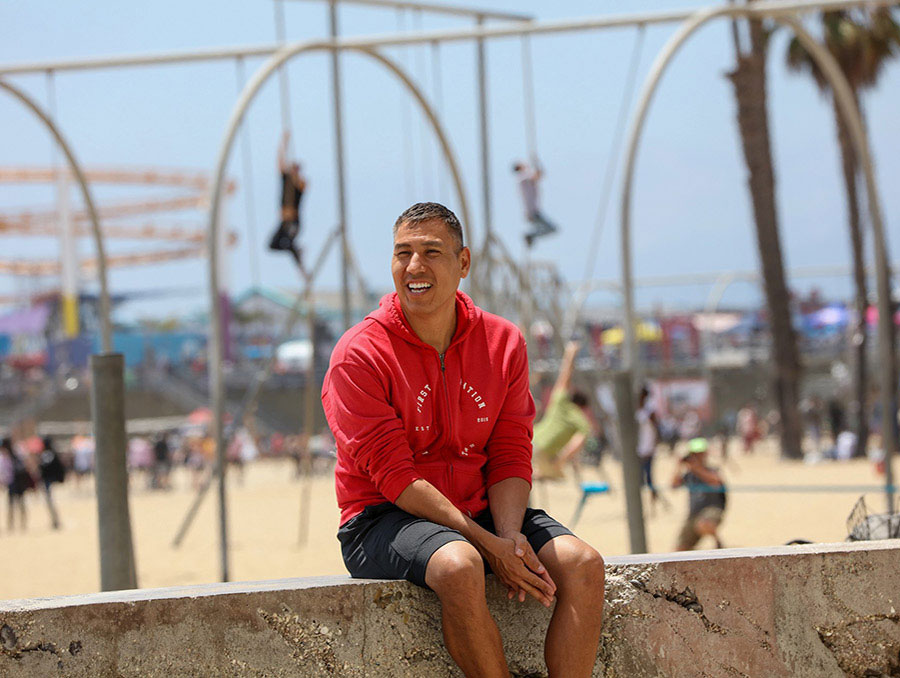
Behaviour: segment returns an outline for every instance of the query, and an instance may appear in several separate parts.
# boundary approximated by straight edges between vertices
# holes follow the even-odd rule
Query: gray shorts
[[[363,512],[348,521],[338,529],[344,563],[353,578],[405,579],[426,589],[425,574],[429,559],[439,548],[453,541],[465,541],[464,536],[454,529],[411,515],[390,502],[366,507]],[[528,508],[525,513],[521,531],[536,554],[549,540],[562,535],[572,535],[571,531],[541,510]],[[490,533],[496,533],[491,513],[487,510],[472,519]],[[485,570],[488,574],[491,570],[485,561]]]

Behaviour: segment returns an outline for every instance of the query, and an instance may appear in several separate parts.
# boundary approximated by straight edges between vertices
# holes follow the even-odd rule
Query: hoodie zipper
[[[446,378],[445,361],[445,353],[440,353],[439,357],[444,397],[444,408],[446,412],[448,442],[452,442],[453,436],[452,408],[450,406],[449,389]],[[446,459],[448,472],[448,491],[453,491],[453,458],[451,452]]]

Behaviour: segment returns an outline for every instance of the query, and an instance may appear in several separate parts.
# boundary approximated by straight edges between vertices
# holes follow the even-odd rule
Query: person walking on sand
[[[27,528],[27,512],[24,497],[26,491],[34,487],[34,480],[27,468],[24,461],[15,450],[11,438],[5,437],[0,442],[0,478],[7,488],[8,496],[8,528],[10,532],[14,530],[15,512],[19,511],[20,526],[23,531]]]
[[[650,507],[651,515],[655,513],[656,502],[661,502],[665,508],[669,508],[668,503],[660,494],[653,481],[653,463],[659,439],[659,419],[654,405],[650,396],[650,390],[645,384],[639,392],[638,403],[638,409],[636,415],[638,426],[637,455],[641,464],[642,482],[651,492],[651,503]]]
[[[531,482],[532,426],[535,410],[529,388],[526,344],[513,323],[482,310],[457,288],[469,271],[471,259],[457,215],[438,203],[419,203],[405,210],[395,222],[391,269],[396,292],[383,296],[378,309],[344,334],[334,349],[322,391],[323,408],[337,444],[336,487],[341,516],[339,534],[344,562],[352,576],[407,580],[434,591],[440,601],[443,634],[447,650],[466,677],[510,678],[499,630],[487,606],[485,572],[493,572],[507,589],[508,598],[523,601],[530,595],[553,611],[547,633],[544,654],[550,678],[588,678],[596,661],[602,618],[605,567],[600,554],[543,511],[527,508]]]
[[[737,432],[743,443],[743,449],[745,454],[753,454],[755,444],[761,437],[759,417],[754,403],[748,402],[744,407],[739,410],[736,424]]]
[[[39,470],[46,503],[51,520],[51,526],[55,530],[60,528],[59,515],[53,500],[51,489],[54,483],[62,483],[65,478],[65,467],[49,436],[45,436],[42,441],[43,445],[39,460]]]

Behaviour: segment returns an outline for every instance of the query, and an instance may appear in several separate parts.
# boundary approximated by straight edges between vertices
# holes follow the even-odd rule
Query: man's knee
[[[600,553],[588,544],[575,537],[564,536],[554,539],[542,550],[539,556],[551,572],[552,576],[562,592],[567,590],[578,591],[579,595],[596,592],[602,595],[605,578],[605,563]]]
[[[453,541],[439,548],[431,557],[426,568],[426,583],[443,601],[446,594],[458,599],[474,596],[484,596],[485,579],[483,559],[477,550],[468,541]]]
[[[576,580],[583,586],[603,590],[605,579],[605,563],[600,553],[588,544],[580,541],[580,548],[575,551],[572,560],[571,569]]]

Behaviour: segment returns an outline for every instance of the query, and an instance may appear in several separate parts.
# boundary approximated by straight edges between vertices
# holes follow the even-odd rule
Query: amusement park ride
[[[137,241],[156,245],[108,255],[106,261],[108,267],[150,266],[169,261],[204,258],[206,232],[201,223],[171,225],[154,223],[153,216],[189,210],[203,211],[208,208],[209,179],[205,174],[167,169],[131,168],[97,168],[84,171],[92,185],[134,186],[140,189],[163,188],[167,193],[150,197],[136,197],[98,205],[103,235],[107,241]],[[0,238],[13,236],[60,238],[59,258],[14,258],[0,255],[0,275],[34,278],[55,278],[61,281],[58,289],[41,289],[40,297],[62,294],[64,299],[77,299],[78,280],[96,277],[97,262],[94,257],[78,257],[76,241],[90,236],[89,215],[85,209],[72,209],[69,204],[72,177],[69,170],[49,167],[0,168],[0,184],[57,184],[57,207],[0,213]],[[21,295],[0,296],[0,304],[22,303]],[[237,234],[228,232],[225,245],[232,246],[237,242]],[[226,188],[226,195],[234,194],[236,187],[232,181]],[[68,316],[66,334],[70,336],[72,319]]]

